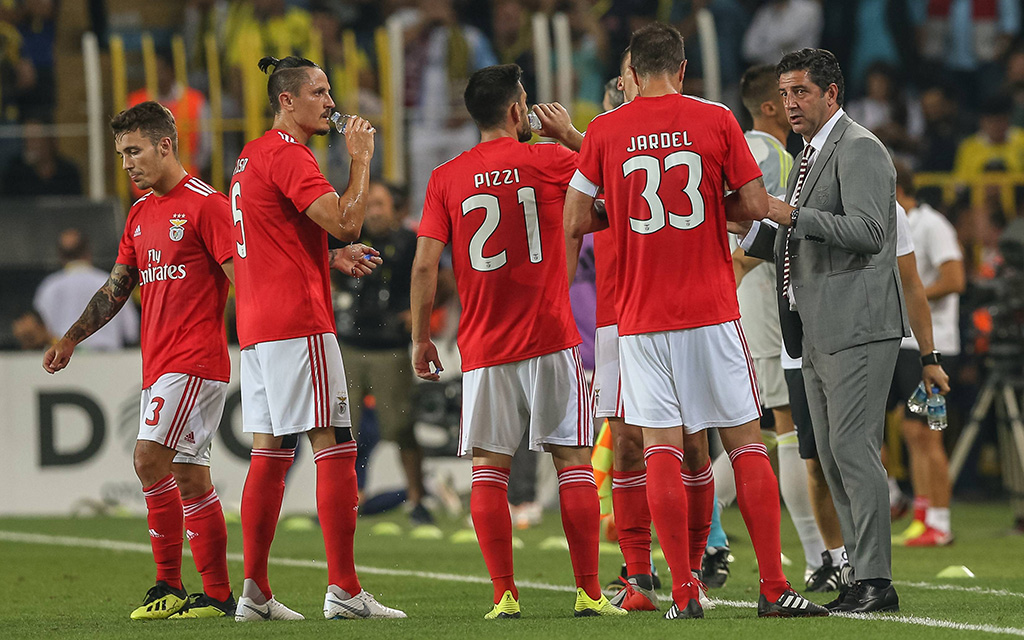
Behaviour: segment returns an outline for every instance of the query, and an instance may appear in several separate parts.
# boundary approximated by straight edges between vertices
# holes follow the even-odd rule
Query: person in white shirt
[[[960,350],[959,327],[959,295],[964,291],[966,279],[962,252],[953,226],[945,217],[926,203],[917,201],[913,174],[909,167],[897,163],[896,198],[907,212],[909,226],[915,249],[916,265],[931,312],[934,350],[947,372]],[[924,417],[914,414],[908,409],[903,412],[902,431],[910,456],[911,478],[915,496],[913,522],[898,539],[908,546],[945,546],[953,541],[949,509],[951,489],[949,481],[948,459],[944,448],[942,432],[930,430]],[[913,336],[903,339],[890,392],[889,410],[905,404],[921,380],[921,345],[915,330]]]
[[[761,5],[754,14],[743,41],[743,55],[751,63],[775,65],[784,54],[807,47],[818,47],[824,24],[821,3],[814,0],[772,0]]]
[[[59,236],[57,249],[63,268],[45,278],[40,284],[34,297],[33,305],[42,318],[49,333],[55,336],[63,336],[78,318],[79,310],[86,306],[95,292],[107,282],[110,274],[97,268],[92,264],[88,239],[77,229],[65,229]],[[139,314],[133,305],[127,305],[112,320],[82,343],[82,347],[94,350],[115,350],[139,342]]]

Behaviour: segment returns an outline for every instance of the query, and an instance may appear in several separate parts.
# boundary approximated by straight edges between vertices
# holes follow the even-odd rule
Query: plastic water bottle
[[[535,131],[539,131],[542,127],[542,124],[538,116],[532,111],[530,111],[527,116],[531,129]]]
[[[947,410],[945,397],[940,394],[938,388],[933,386],[933,394],[927,398],[927,419],[930,430],[937,431],[945,430],[947,426]]]
[[[927,401],[928,397],[924,381],[921,382],[907,402],[908,407],[913,414],[920,415],[925,415],[927,412]]]

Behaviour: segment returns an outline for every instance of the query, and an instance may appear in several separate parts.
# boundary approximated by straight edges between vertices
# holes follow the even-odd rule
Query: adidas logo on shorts
[[[195,442],[194,436],[192,432],[189,432],[189,433],[185,435],[183,439],[187,442],[192,444],[196,443]]]

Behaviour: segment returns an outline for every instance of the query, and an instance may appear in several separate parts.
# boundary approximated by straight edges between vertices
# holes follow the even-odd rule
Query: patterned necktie
[[[809,159],[813,152],[813,147],[808,144],[802,153],[797,182],[791,202],[798,203],[799,199],[809,168]],[[792,231],[792,224],[787,229],[785,244],[783,272],[783,292],[790,300],[791,306],[794,302],[790,296],[790,239]]]

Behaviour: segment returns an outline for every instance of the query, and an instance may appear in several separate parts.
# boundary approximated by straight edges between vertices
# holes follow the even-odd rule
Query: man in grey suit
[[[842,110],[844,82],[838,63],[832,53],[819,49],[805,49],[785,55],[777,67],[780,94],[793,129],[805,139],[805,148],[789,177],[786,201],[770,198],[768,221],[753,227],[741,243],[750,255],[776,261],[781,323],[787,352],[794,357],[803,356],[803,373],[819,456],[839,514],[842,532],[857,581],[827,608],[847,612],[899,611],[898,597],[892,584],[889,505],[886,475],[880,459],[886,397],[902,336],[910,334],[896,258],[895,170],[886,149],[871,132],[851,120]]]

